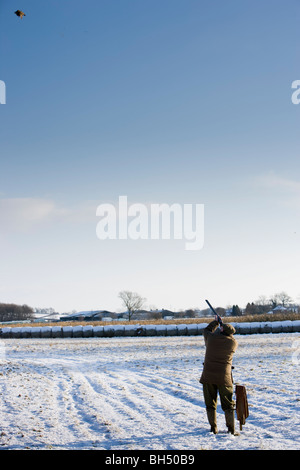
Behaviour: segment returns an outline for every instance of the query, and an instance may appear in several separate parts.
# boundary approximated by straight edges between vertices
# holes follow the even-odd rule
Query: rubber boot
[[[214,409],[207,409],[207,415],[208,421],[211,426],[210,432],[212,432],[215,434],[219,433],[218,432],[217,425],[217,417],[216,410]]]
[[[239,434],[235,432],[235,425],[234,410],[232,409],[230,409],[225,411],[225,417],[226,425],[228,429],[228,433],[230,433],[234,435],[239,435]]]

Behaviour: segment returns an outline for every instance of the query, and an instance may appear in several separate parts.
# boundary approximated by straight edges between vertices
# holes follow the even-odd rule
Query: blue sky
[[[298,0],[230,1],[174,0],[66,0],[13,2],[0,0],[0,79],[6,83],[6,104],[0,106],[0,258],[0,301],[26,303],[35,307],[52,307],[60,311],[96,309],[122,310],[118,294],[122,290],[136,291],[146,299],[146,307],[175,308],[205,307],[204,299],[209,298],[214,305],[245,304],[260,297],[284,290],[298,302],[300,297],[299,264],[300,223],[299,105],[291,104],[291,83],[299,78],[299,29],[300,5]],[[205,204],[205,241],[202,251],[186,251],[182,240],[99,240],[96,236],[96,207],[102,203],[117,203],[120,195],[126,195],[131,203]],[[12,12],[21,8],[27,15],[21,20]]]

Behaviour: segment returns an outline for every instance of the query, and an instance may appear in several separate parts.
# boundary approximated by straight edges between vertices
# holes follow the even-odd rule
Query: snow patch
[[[234,382],[246,385],[250,415],[238,437],[227,435],[224,414],[218,401],[217,414],[219,434],[215,436],[209,432],[201,384],[199,382],[205,350],[203,337],[193,335],[173,336],[109,337],[77,338],[73,337],[45,338],[1,338],[2,354],[0,365],[1,420],[0,449],[57,449],[76,450],[87,449],[110,450],[219,450],[249,450],[254,449],[300,450],[300,412],[299,391],[300,369],[296,362],[300,341],[300,333],[282,333],[277,334],[260,334],[238,335],[238,349],[234,356]],[[104,333],[103,327],[97,331]],[[64,333],[71,333],[68,328]]]

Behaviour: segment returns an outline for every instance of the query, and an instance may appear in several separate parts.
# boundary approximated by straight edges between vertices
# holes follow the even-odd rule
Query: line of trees
[[[268,298],[265,296],[260,296],[256,301],[252,302],[248,302],[245,308],[241,309],[238,305],[234,305],[231,307],[226,309],[221,307],[217,307],[216,310],[221,317],[227,315],[231,316],[250,315],[258,315],[267,313],[274,310],[277,307],[280,312],[280,307],[283,310],[287,309],[296,312],[298,312],[300,308],[298,305],[294,304],[292,298],[285,292],[283,291],[275,294]],[[208,308],[202,311],[203,316],[206,312],[208,316],[211,313]]]
[[[233,305],[231,309],[227,309],[220,307],[216,308],[217,313],[222,317],[228,315],[232,316],[249,315],[257,315],[266,313],[279,306],[285,308],[291,305],[293,299],[284,291],[273,295],[269,298],[262,296],[255,302],[248,302],[245,309],[240,309],[238,305]],[[34,319],[34,309],[27,305],[19,305],[12,303],[0,303],[0,322],[32,320]],[[129,322],[135,314],[141,309],[146,299],[142,298],[139,294],[129,291],[121,291],[119,296],[127,310]],[[175,317],[187,317],[192,318],[199,315],[199,310],[189,309],[182,312],[177,312]],[[205,309],[200,312],[201,316],[210,316],[211,314],[210,309]],[[151,317],[153,318],[157,315],[162,317],[162,313],[151,312]],[[294,307],[295,311],[299,311],[300,307],[295,305]]]
[[[32,308],[27,305],[19,305],[11,303],[0,303],[0,321],[2,322],[13,321],[17,321],[32,320],[33,318],[33,312],[34,314],[33,308]]]
[[[262,296],[256,301],[247,304],[245,310],[244,314],[250,315],[263,314],[275,309],[277,307],[285,309],[293,302],[292,299],[286,292],[283,291],[275,294],[269,298]]]
[[[221,317],[225,316],[258,315],[267,313],[275,308],[280,306],[283,310],[291,305],[292,299],[286,292],[282,291],[283,292],[276,293],[268,298],[265,296],[260,296],[257,301],[247,303],[246,308],[241,309],[238,305],[234,305],[230,308],[217,307],[216,310]],[[132,319],[132,316],[141,309],[145,300],[136,293],[127,291],[119,292],[119,297],[123,300],[123,304],[127,308],[129,320]],[[183,312],[177,312],[176,317],[188,317],[192,318],[198,316],[198,310],[193,309],[189,309]],[[201,316],[210,316],[211,312],[209,308],[207,309],[201,310]],[[293,305],[293,311],[299,311],[299,306]],[[152,317],[163,315],[153,312]]]

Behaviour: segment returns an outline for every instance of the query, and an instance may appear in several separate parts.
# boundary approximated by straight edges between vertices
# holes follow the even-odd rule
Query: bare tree
[[[261,295],[254,303],[257,305],[263,306],[270,307],[270,301],[265,295]]]
[[[283,291],[278,294],[278,297],[282,305],[282,306],[286,306],[288,303],[292,302],[292,298],[285,292]]]
[[[128,315],[128,320],[130,321],[132,316],[139,310],[141,309],[146,299],[142,298],[139,294],[129,291],[121,291],[118,296],[122,299],[122,300],[124,304],[127,309]]]
[[[286,292],[282,291],[282,292],[275,294],[270,298],[271,304],[272,302],[272,307],[274,308],[279,305],[282,305],[283,307],[288,303],[292,301],[292,299]]]

